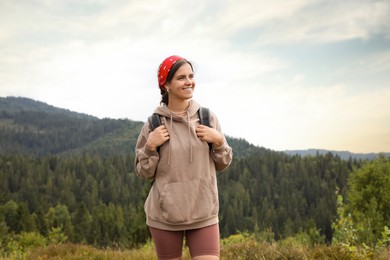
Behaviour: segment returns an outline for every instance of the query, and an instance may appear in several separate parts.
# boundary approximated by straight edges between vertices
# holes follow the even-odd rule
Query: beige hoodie
[[[232,159],[232,150],[226,142],[219,148],[210,150],[208,144],[197,137],[195,130],[199,122],[198,110],[200,106],[196,101],[192,100],[185,119],[170,113],[167,107],[163,105],[156,108],[155,112],[161,115],[170,135],[170,140],[166,142],[160,147],[159,152],[149,150],[145,146],[150,130],[149,122],[145,123],[139,136],[136,147],[136,158],[135,163],[137,175],[144,179],[155,179],[144,206],[147,218],[147,225],[156,228],[167,230],[183,230],[199,228],[218,223],[218,213],[219,207],[216,171],[222,171],[228,167]],[[218,120],[214,113],[210,112],[210,125],[222,133]]]

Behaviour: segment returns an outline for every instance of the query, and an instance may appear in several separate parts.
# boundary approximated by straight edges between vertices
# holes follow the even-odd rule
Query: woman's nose
[[[194,78],[186,77],[185,82],[185,84],[193,84],[194,80],[192,79]]]

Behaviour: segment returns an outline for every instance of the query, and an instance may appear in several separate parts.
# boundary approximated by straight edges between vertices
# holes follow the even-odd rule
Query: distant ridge
[[[22,97],[9,96],[7,97],[0,97],[0,111],[6,111],[10,113],[14,113],[23,111],[40,112],[48,113],[53,114],[58,114],[70,116],[77,118],[84,119],[97,119],[97,117],[89,115],[82,113],[74,112],[67,109],[55,107],[46,103],[28,98]]]
[[[343,160],[348,160],[351,158],[353,159],[372,160],[378,157],[382,154],[386,157],[390,157],[390,153],[354,153],[347,151],[339,151],[320,149],[309,149],[305,150],[288,150],[282,151],[285,153],[289,155],[312,156],[316,156],[317,154],[322,155],[329,153],[331,153],[338,156]]]

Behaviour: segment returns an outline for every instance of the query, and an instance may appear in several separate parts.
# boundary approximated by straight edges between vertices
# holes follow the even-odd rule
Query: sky
[[[103,118],[126,119],[145,121],[159,103],[160,97],[157,81],[157,69],[162,60],[171,55],[179,55],[191,61],[195,69],[196,86],[194,97],[202,106],[209,107],[218,117],[224,133],[230,137],[242,138],[255,145],[278,151],[302,149],[324,149],[359,153],[378,152],[390,152],[390,1],[360,0],[284,0],[213,0],[184,1],[170,0],[153,1],[97,0],[2,0],[0,4],[0,97],[19,96],[35,99],[54,106]]]

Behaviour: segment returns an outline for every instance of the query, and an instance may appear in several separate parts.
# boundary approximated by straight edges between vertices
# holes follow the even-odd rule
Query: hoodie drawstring
[[[193,149],[191,141],[191,133],[190,116],[189,111],[187,111],[187,122],[188,136],[189,154],[189,162],[192,163],[193,161]],[[171,143],[173,142],[169,141],[168,152],[168,165],[171,165]],[[170,114],[169,119],[169,127],[172,131],[173,127],[173,116],[174,115]]]
[[[168,152],[168,165],[172,164],[171,163],[171,143],[173,142],[169,141]],[[171,113],[170,118],[170,129],[172,129],[173,123],[173,117]]]
[[[194,162],[193,161],[193,153],[191,139],[191,135],[190,120],[190,116],[188,110],[187,112],[187,118],[188,134],[189,146],[190,152],[189,157],[190,155],[190,163]]]

